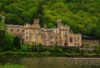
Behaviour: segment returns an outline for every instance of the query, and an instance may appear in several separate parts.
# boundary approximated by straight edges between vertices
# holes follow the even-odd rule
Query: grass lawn
[[[27,68],[23,66],[24,65],[12,64],[7,64],[3,65],[0,65],[0,68]]]

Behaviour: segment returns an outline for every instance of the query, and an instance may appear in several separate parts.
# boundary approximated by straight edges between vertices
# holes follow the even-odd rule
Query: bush
[[[31,51],[31,47],[32,48],[30,45],[26,45],[25,44],[21,45],[21,51],[23,52],[27,52]]]
[[[27,68],[25,66],[16,64],[7,64],[3,65],[0,65],[0,68]]]
[[[50,56],[50,52],[48,51],[46,51],[42,53],[44,54],[42,55],[46,56]]]

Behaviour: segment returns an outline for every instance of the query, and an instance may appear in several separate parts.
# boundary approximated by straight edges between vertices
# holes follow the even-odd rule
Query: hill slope
[[[45,0],[0,0],[0,13],[5,15],[6,17],[6,23],[9,24],[20,24],[20,25],[24,24],[28,22],[30,22],[34,19],[32,18],[39,18],[41,22],[41,25],[46,24],[49,26],[47,27],[56,27],[56,20],[59,18],[61,18],[64,22],[65,25],[69,25],[72,29],[73,31],[77,33],[81,33],[85,35],[89,35],[95,38],[100,39],[100,34],[99,36],[100,32],[100,9],[99,4],[100,6],[100,0],[47,0],[49,1]]]

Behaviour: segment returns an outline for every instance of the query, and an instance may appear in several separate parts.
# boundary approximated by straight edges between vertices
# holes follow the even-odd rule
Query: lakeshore
[[[60,57],[50,57],[52,58],[48,57],[50,58],[46,57],[48,58],[42,57],[44,58],[0,58],[0,63],[2,67],[3,65],[6,66],[12,66],[10,65],[14,66],[14,65],[18,67],[19,65],[19,68],[99,68],[100,66],[100,58],[68,58],[62,57],[64,58]],[[14,68],[13,66],[12,68]]]

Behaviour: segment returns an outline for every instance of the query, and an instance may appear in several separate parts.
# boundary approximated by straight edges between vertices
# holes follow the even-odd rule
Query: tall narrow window
[[[28,40],[28,36],[26,36],[26,40]]]
[[[13,29],[10,29],[10,31],[13,31]]]
[[[73,37],[70,37],[70,43],[73,43]]]
[[[17,32],[19,32],[19,29],[17,29]]]

